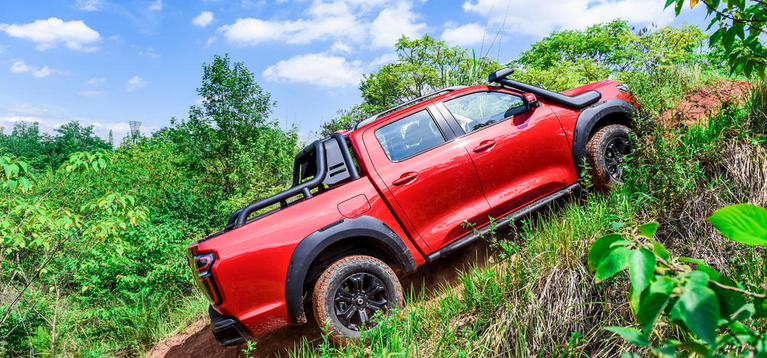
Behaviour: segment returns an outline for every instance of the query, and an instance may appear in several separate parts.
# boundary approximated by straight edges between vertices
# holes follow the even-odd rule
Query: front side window
[[[525,106],[521,97],[510,94],[498,92],[478,92],[444,102],[445,106],[449,109],[460,125],[464,129],[465,133],[469,133],[502,120],[512,117],[525,111]]]
[[[429,113],[425,110],[423,110],[382,127],[375,131],[376,137],[381,144],[386,154],[390,160],[395,162],[403,160],[424,152],[445,142],[445,138],[442,134],[437,125]]]

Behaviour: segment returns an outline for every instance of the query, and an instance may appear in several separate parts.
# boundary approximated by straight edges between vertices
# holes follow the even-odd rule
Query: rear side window
[[[510,94],[498,92],[478,92],[444,102],[445,105],[451,112],[465,132],[468,133],[521,113],[526,110],[522,98],[518,96]]]
[[[424,152],[445,142],[445,138],[436,123],[427,111],[423,110],[382,127],[375,131],[376,137],[381,144],[386,154],[390,160],[395,162],[403,160]]]

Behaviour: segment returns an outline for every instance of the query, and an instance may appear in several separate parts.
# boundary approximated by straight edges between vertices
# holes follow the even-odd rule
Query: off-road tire
[[[610,185],[621,183],[622,180],[621,175],[625,164],[623,156],[630,156],[633,152],[632,146],[633,134],[630,128],[619,124],[612,124],[599,129],[597,132],[592,135],[586,146],[586,158],[592,183],[595,189],[600,190],[608,190]],[[620,144],[616,145],[616,143],[624,143],[624,140],[629,149],[620,148]]]
[[[375,312],[368,308],[371,302],[378,304],[383,296],[386,303],[382,308],[383,313],[388,314],[393,308],[400,308],[404,306],[404,301],[401,285],[395,273],[387,264],[373,257],[361,255],[355,255],[340,259],[328,267],[316,282],[312,299],[313,311],[317,324],[321,327],[326,326],[331,339],[340,343],[360,338],[360,331],[344,325],[339,317],[339,307],[356,309],[350,321],[362,321],[360,310],[364,310],[370,319]],[[375,286],[383,285],[384,293],[378,292],[374,295],[366,298],[361,294],[356,296],[351,287],[356,281],[350,281],[352,277],[364,277],[368,283],[374,282],[369,278],[374,277],[379,281]],[[351,292],[354,297],[350,303],[345,302],[339,297],[340,291]],[[368,330],[374,327],[375,323],[369,321],[364,324],[364,329]],[[365,301],[364,305],[360,304],[355,300],[359,298]]]

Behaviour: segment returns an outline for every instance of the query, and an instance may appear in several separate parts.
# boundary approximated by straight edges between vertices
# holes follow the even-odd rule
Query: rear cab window
[[[422,110],[388,124],[376,130],[375,135],[387,156],[393,162],[398,162],[417,155],[447,142],[439,127],[427,110]]]

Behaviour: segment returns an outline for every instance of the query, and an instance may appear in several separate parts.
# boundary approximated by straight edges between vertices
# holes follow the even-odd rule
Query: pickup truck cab
[[[630,124],[636,109],[624,84],[608,80],[557,93],[508,79],[511,69],[503,69],[489,75],[490,86],[450,87],[361,121],[352,131],[336,133],[311,144],[296,154],[292,187],[233,212],[224,229],[188,245],[188,256],[197,284],[210,301],[211,328],[220,344],[233,345],[288,325],[305,323],[310,312],[319,324],[328,326],[334,340],[357,338],[361,328],[375,326],[371,319],[376,312],[386,313],[405,304],[398,277],[414,272],[420,265],[437,259],[478,239],[492,216],[502,226],[580,188],[579,176],[587,169],[596,187],[605,187],[620,180],[626,157],[632,153]],[[474,225],[476,232],[462,225],[466,220]]]

